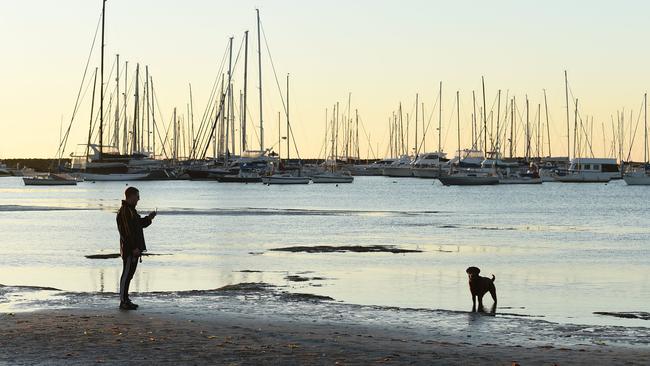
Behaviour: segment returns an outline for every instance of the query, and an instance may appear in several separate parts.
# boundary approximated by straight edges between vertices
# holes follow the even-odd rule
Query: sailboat
[[[463,155],[461,154],[460,135],[460,121],[459,98],[459,92],[457,91],[456,97],[457,115],[458,153],[456,170],[454,170],[454,164],[450,161],[450,173],[447,175],[441,175],[438,179],[444,186],[455,185],[469,186],[484,185],[494,185],[499,184],[499,177],[492,171],[496,169],[480,168],[468,168],[462,169]],[[465,150],[465,152],[478,152],[475,150]]]
[[[644,163],[642,168],[634,171],[627,172],[622,176],[627,185],[650,185],[650,165],[648,161],[648,137],[647,114],[647,92],[644,95]]]
[[[104,99],[105,95],[104,70],[104,64],[106,0],[102,0],[101,33],[101,57],[99,73],[100,79],[99,83],[100,87],[99,128],[99,139],[98,144],[92,144],[90,140],[90,131],[87,144],[83,148],[85,153],[73,155],[73,161],[62,170],[85,180],[98,181],[123,181],[144,179],[150,176],[151,171],[162,170],[162,162],[151,158],[147,153],[133,151],[132,155],[125,152],[120,153],[119,149],[115,146],[104,145]],[[95,94],[95,90],[97,83],[97,68],[94,75],[95,81],[93,89],[93,104],[91,108],[91,132]],[[136,100],[138,100],[138,85],[136,80]],[[135,142],[137,137],[135,126],[133,136]],[[117,80],[119,80],[119,67]],[[139,67],[136,71],[137,78]],[[117,63],[119,66],[119,55]]]
[[[336,113],[336,121],[332,118],[331,139],[332,144],[330,157],[325,160],[321,167],[314,173],[310,174],[310,178],[313,183],[319,184],[328,183],[332,184],[345,183],[351,183],[354,181],[354,177],[348,172],[341,172],[338,168],[337,156],[335,147],[338,143],[337,138],[338,134],[335,126],[338,126],[338,113]],[[327,151],[325,153],[327,156]]]
[[[23,177],[23,181],[26,186],[52,186],[73,185],[77,185],[78,179],[67,174],[57,174],[51,173],[43,176]]]

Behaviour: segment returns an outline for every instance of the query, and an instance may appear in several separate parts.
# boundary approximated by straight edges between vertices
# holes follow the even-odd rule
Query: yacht
[[[351,183],[354,181],[354,177],[348,174],[343,173],[339,172],[322,172],[324,173],[315,174],[310,177],[313,183]]]
[[[23,181],[26,186],[50,186],[73,185],[77,185],[78,179],[67,174],[49,174],[42,176],[24,177]]]
[[[403,155],[398,159],[394,161],[389,165],[383,168],[383,175],[391,177],[413,177],[412,166],[411,167],[412,161],[411,157],[407,155]]]
[[[573,183],[604,183],[608,182],[612,179],[619,179],[622,177],[619,165],[615,159],[611,158],[576,158],[571,160],[568,171],[557,171],[554,177],[555,181]]]
[[[275,174],[267,177],[262,177],[262,183],[268,185],[272,185],[270,184],[276,185],[280,184],[284,185],[291,184],[310,184],[310,178],[302,176],[296,176],[289,174]]]
[[[529,169],[523,173],[519,168],[514,170],[508,169],[500,171],[499,184],[539,184],[543,183],[543,180],[539,173],[539,169],[537,165],[531,162]]]
[[[463,169],[448,175],[443,175],[438,178],[444,186],[457,185],[461,186],[482,185],[494,185],[499,184],[499,177],[494,174],[475,169]]]
[[[646,164],[638,169],[627,172],[623,175],[623,179],[627,185],[650,185],[650,165]]]
[[[431,153],[426,153],[419,156],[412,165],[413,176],[421,178],[437,178],[440,176],[441,172],[450,161],[446,157],[446,153],[442,152],[433,152]]]
[[[485,159],[485,157],[482,151],[473,149],[464,149],[460,151],[460,156],[455,157],[448,163],[451,165],[457,166],[461,168],[481,168],[481,165]]]
[[[383,169],[393,163],[396,159],[383,159],[367,165],[360,164],[351,166],[351,171],[352,175],[359,176],[383,176]]]
[[[539,173],[541,178],[543,182],[555,182],[556,171],[567,171],[570,161],[568,157],[546,157],[541,159]]]

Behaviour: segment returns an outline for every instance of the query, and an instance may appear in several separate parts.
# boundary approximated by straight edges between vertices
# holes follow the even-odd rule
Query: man
[[[130,187],[125,190],[125,197],[119,210],[116,217],[117,225],[120,236],[120,252],[123,262],[123,269],[120,281],[120,309],[127,310],[135,310],[139,306],[130,301],[128,294],[130,281],[131,281],[136,270],[138,261],[143,252],[147,250],[144,239],[143,228],[147,227],[152,223],[152,219],[156,216],[156,212],[152,211],[146,217],[141,217],[137,212],[135,208],[140,198],[138,189],[134,187]]]

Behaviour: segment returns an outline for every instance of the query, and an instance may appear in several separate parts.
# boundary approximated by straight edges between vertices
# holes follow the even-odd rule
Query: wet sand
[[[88,308],[0,314],[0,364],[84,364],[96,363],[119,364],[134,362],[141,364],[298,365],[406,365],[511,365],[515,362],[522,365],[647,365],[650,360],[650,350],[632,347],[590,345],[567,347],[549,344],[542,346],[531,344],[502,345],[488,342],[472,343],[472,339],[460,334],[424,334],[404,328],[346,323],[344,319],[340,321],[324,321],[317,313],[313,313],[313,321],[286,319],[222,312],[197,313],[180,309],[167,309],[153,305],[136,311],[123,311],[113,308]]]

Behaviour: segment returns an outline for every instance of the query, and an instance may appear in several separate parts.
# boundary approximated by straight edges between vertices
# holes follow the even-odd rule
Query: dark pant
[[[120,281],[120,302],[123,303],[130,301],[128,295],[130,282],[134,276],[137,266],[138,262],[138,258],[131,255],[128,256],[123,258],[123,269]]]

